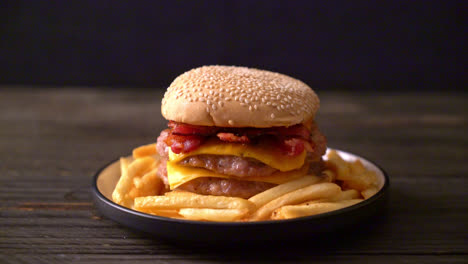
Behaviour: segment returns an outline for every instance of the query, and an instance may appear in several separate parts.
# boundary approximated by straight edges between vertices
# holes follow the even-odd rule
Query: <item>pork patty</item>
[[[207,195],[211,195],[224,196],[234,197],[249,198],[259,193],[276,186],[276,184],[261,182],[246,181],[233,179],[228,179],[209,177],[202,178],[198,178],[183,184],[176,189]]]
[[[187,166],[204,168],[213,171],[217,173],[239,177],[249,177],[266,176],[270,175],[278,170],[267,165],[250,158],[244,158],[236,156],[205,155],[195,155],[187,158],[178,163],[181,165]]]

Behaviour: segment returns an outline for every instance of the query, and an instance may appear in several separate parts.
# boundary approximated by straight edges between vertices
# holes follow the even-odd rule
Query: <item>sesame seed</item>
[[[226,101],[230,101],[232,99],[230,97],[226,97],[225,100]]]
[[[234,126],[234,121],[232,120],[228,120],[228,124],[232,126],[233,124]]]
[[[256,104],[253,106],[256,111],[258,108],[258,106]]]
[[[275,117],[274,113],[272,113],[271,116],[272,119],[276,118]]]
[[[200,96],[199,101],[204,102],[205,100],[205,98],[204,97],[201,97]]]

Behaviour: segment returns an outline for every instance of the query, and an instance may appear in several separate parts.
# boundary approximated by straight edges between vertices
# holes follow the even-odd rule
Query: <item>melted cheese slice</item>
[[[267,182],[271,183],[280,184],[301,176],[307,173],[309,165],[304,165],[306,157],[306,153],[305,149],[301,154],[293,157],[277,152],[279,151],[269,144],[249,145],[234,143],[226,143],[216,139],[213,139],[206,142],[201,146],[195,150],[189,153],[174,154],[169,148],[169,160],[167,164],[168,181],[171,189],[176,188],[182,184],[197,178],[204,177],[230,178],[242,180]],[[177,163],[188,157],[202,154],[217,155],[228,155],[254,159],[280,171],[269,176],[257,177],[249,177],[243,178],[221,174],[202,168],[198,168],[179,165]]]
[[[305,150],[300,154],[294,157],[288,156],[278,152],[279,151],[268,144],[256,145],[255,146],[235,143],[228,143],[224,142],[222,143],[218,140],[210,140],[195,150],[189,153],[184,153],[176,154],[169,150],[169,161],[174,162],[178,162],[190,156],[205,154],[218,155],[229,155],[255,159],[271,167],[284,172],[301,168],[304,164],[306,156],[306,152]]]
[[[185,183],[198,178],[205,177],[209,177],[226,178],[250,181],[268,182],[270,183],[279,184],[290,181],[294,179],[298,178],[306,174],[309,168],[309,164],[306,164],[299,169],[294,170],[286,172],[279,171],[269,176],[255,177],[248,177],[244,178],[236,177],[218,173],[202,168],[189,167],[185,166],[179,165],[175,162],[168,161],[167,164],[167,168],[168,180],[171,190]]]

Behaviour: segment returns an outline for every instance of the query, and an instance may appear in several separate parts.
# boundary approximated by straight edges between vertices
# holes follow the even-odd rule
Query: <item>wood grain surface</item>
[[[129,153],[134,147],[154,141],[166,124],[160,113],[161,90],[155,91],[105,90],[81,88],[46,89],[19,87],[0,87],[0,263],[253,263],[262,262],[311,263],[467,263],[468,257],[468,94],[354,93],[317,91],[322,101],[317,120],[328,139],[329,146],[362,155],[374,161],[386,170],[391,180],[390,194],[387,208],[371,222],[360,225],[332,237],[309,238],[293,243],[277,241],[269,245],[217,247],[210,245],[178,245],[129,229],[101,216],[92,203],[90,187],[94,173],[111,160]]]

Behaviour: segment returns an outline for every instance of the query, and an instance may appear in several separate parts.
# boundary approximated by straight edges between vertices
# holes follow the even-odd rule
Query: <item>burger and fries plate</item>
[[[252,68],[214,65],[190,70],[177,77],[168,88],[161,102],[161,113],[168,122],[168,127],[161,132],[155,143],[134,148],[131,157],[125,157],[106,166],[97,173],[93,185],[96,204],[103,214],[116,221],[130,227],[155,234],[159,237],[180,240],[213,241],[247,241],[281,239],[285,240],[301,238],[333,230],[358,222],[375,212],[382,202],[388,187],[388,178],[380,168],[368,160],[353,154],[337,150],[327,149],[325,136],[321,133],[314,118],[320,104],[319,98],[311,88],[301,81],[282,74]]]
[[[342,191],[341,196],[349,196],[347,201],[328,201],[320,196],[336,192],[329,182],[313,183],[315,179],[309,179],[311,185],[301,178],[294,183],[284,184],[272,191],[266,190],[263,195],[256,195],[254,199],[250,199],[261,209],[252,209],[250,203],[243,202],[241,198],[222,198],[210,196],[209,200],[184,192],[170,192],[165,195],[157,196],[159,200],[145,197],[135,199],[138,210],[130,209],[131,205],[120,205],[115,202],[112,196],[118,182],[121,177],[121,163],[118,159],[105,166],[96,173],[93,183],[93,194],[97,208],[107,217],[128,227],[156,235],[159,238],[174,240],[218,242],[225,241],[256,241],[280,239],[286,240],[306,238],[308,236],[338,230],[349,225],[356,224],[372,215],[383,205],[389,184],[388,176],[379,166],[364,158],[354,154],[329,148],[324,158],[326,162],[331,155],[337,155],[349,165],[359,161],[365,169],[375,175],[375,188],[371,190],[366,199],[354,199],[350,191]],[[309,195],[308,200],[317,196],[319,201],[295,203],[294,200],[299,201],[304,200],[303,195]],[[253,212],[248,220],[236,220],[243,215],[247,212]],[[173,208],[178,207],[177,203],[182,204],[186,207],[179,210],[179,214],[175,214]],[[155,202],[166,204],[167,208],[156,207],[150,207]],[[126,161],[134,160],[130,155]],[[277,199],[285,194],[290,196]],[[340,170],[339,164],[335,169]],[[285,205],[279,210],[281,204]]]

